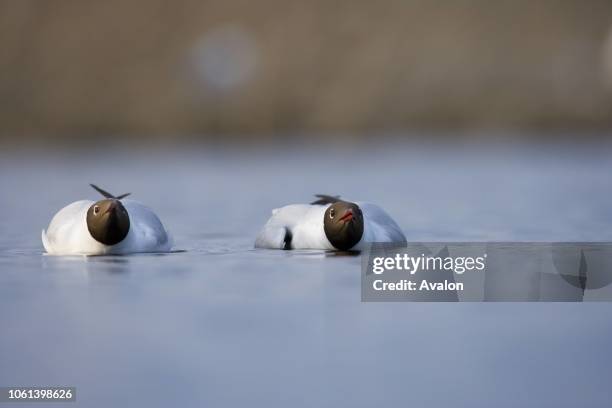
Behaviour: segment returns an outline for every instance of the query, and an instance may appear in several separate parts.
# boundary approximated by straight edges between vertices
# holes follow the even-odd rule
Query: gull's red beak
[[[352,210],[348,209],[345,213],[340,219],[342,221],[347,222],[353,219],[353,214]]]

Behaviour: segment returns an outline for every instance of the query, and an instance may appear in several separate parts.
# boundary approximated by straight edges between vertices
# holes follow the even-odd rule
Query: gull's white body
[[[311,204],[295,204],[272,210],[272,215],[256,238],[255,248],[265,248],[280,249],[284,248],[284,239],[288,230],[292,233],[291,249],[318,249],[331,250],[335,249],[326,236],[324,230],[324,214],[330,204],[321,205]],[[361,202],[356,202],[363,212],[364,220],[364,232],[361,240],[351,250],[363,250],[366,244],[372,242],[388,242],[405,243],[406,239],[400,228],[390,216],[381,208],[373,204]]]
[[[59,211],[53,218],[46,231],[42,230],[42,239],[45,250],[51,255],[89,255],[122,254],[149,252],[168,252],[172,246],[172,240],[159,219],[150,209],[137,201],[126,199],[120,201],[126,209],[130,219],[130,228],[128,234],[124,240],[115,245],[109,246],[96,241],[88,231],[86,218],[88,209],[95,202],[87,200],[77,201],[68,205]]]

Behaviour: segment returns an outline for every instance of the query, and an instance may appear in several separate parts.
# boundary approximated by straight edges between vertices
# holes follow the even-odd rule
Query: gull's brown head
[[[349,250],[361,240],[364,230],[364,220],[362,211],[357,204],[344,201],[336,201],[326,209],[324,217],[324,230],[327,238],[334,247],[340,250]]]
[[[128,234],[130,227],[130,221],[128,212],[120,201],[116,199],[104,199],[95,203],[88,209],[87,216],[87,227],[92,237],[99,242],[106,245],[115,245],[122,241]]]
[[[114,245],[119,243],[125,239],[128,234],[130,227],[130,220],[128,212],[120,200],[130,194],[124,194],[116,197],[94,185],[90,185],[106,198],[96,202],[88,209],[87,216],[87,227],[92,237],[97,241],[106,245]]]

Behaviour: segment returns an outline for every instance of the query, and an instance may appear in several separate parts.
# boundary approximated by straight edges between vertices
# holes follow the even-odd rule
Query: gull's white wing
[[[388,213],[380,207],[374,204],[363,202],[358,202],[357,204],[363,211],[365,221],[364,230],[364,237],[362,238],[362,242],[387,242],[406,243],[406,239],[401,229]]]
[[[121,201],[128,213],[130,218],[130,230],[125,240],[114,246],[116,251],[127,252],[162,252],[169,251],[173,244],[172,238],[166,230],[157,215],[148,207],[135,200],[123,199]]]
[[[272,215],[262,229],[256,239],[255,244],[255,248],[288,249],[333,249],[333,247],[326,238],[323,227],[323,218],[327,206],[320,205],[298,204],[294,204],[273,210]]]
[[[52,254],[83,253],[81,254],[95,253],[100,250],[103,246],[92,238],[87,228],[86,217],[87,211],[94,201],[84,200],[80,200],[72,203],[61,209],[52,219],[46,231],[42,230],[42,238],[43,244],[47,253]]]

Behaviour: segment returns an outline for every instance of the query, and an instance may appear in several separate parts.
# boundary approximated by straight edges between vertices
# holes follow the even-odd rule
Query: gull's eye
[[[330,218],[333,219],[335,215],[335,211],[334,208],[331,208],[330,211]]]
[[[100,212],[100,208],[99,206],[95,206],[93,210],[94,215],[96,215]]]

